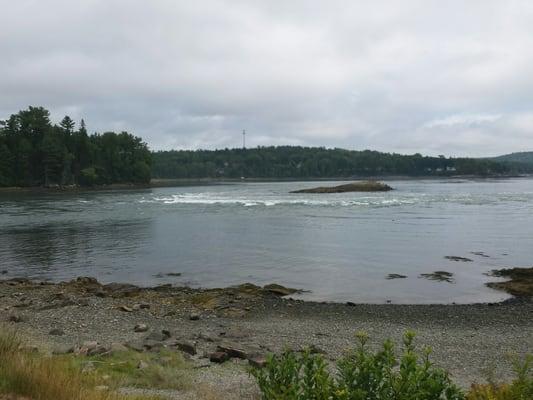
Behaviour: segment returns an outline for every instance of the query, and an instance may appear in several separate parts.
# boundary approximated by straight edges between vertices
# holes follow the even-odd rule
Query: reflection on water
[[[324,300],[382,302],[466,302],[499,300],[506,296],[484,286],[485,272],[497,267],[530,265],[533,253],[533,179],[494,181],[388,181],[396,190],[388,193],[290,194],[293,189],[316,186],[316,182],[244,183],[128,191],[89,192],[54,194],[0,194],[0,268],[8,270],[8,276],[24,275],[44,279],[62,280],[81,275],[94,276],[103,281],[119,281],[150,285],[168,282],[204,286],[225,286],[249,281],[259,284],[275,282],[312,290],[305,298]],[[419,278],[436,270],[454,275],[452,279],[442,281]],[[474,262],[464,263],[446,259],[445,255],[468,257]],[[389,274],[406,275],[404,279],[386,279]],[[165,276],[169,272],[181,272],[181,277]]]
[[[151,221],[147,219],[134,221],[103,221],[98,224],[65,224],[55,223],[44,225],[5,229],[1,230],[0,251],[3,266],[17,265],[18,274],[39,278],[65,279],[82,274],[90,275],[94,274],[99,275],[109,273],[104,261],[116,263],[112,260],[123,262],[133,255],[140,246],[150,238]]]

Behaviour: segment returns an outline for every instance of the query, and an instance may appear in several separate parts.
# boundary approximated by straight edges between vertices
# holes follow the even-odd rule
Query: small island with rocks
[[[373,181],[360,181],[336,186],[326,187],[319,187],[292,191],[289,193],[333,193],[356,192],[381,192],[395,190],[387,184],[381,182]]]

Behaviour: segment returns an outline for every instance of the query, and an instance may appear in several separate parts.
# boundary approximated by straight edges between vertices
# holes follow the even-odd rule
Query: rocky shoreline
[[[266,354],[289,348],[296,350],[310,347],[330,360],[335,360],[354,344],[353,335],[358,330],[367,330],[376,345],[389,336],[398,341],[405,330],[412,329],[418,333],[419,343],[434,348],[434,362],[449,370],[458,384],[467,385],[474,381],[482,382],[490,371],[498,378],[507,379],[512,375],[509,354],[522,355],[533,352],[533,303],[530,297],[518,298],[495,304],[448,305],[384,305],[305,302],[289,298],[297,290],[275,285],[260,287],[250,284],[221,289],[195,289],[166,285],[150,288],[142,288],[127,284],[101,284],[93,278],[79,278],[70,282],[52,283],[15,279],[0,281],[0,319],[27,337],[29,346],[36,346],[40,351],[58,354],[73,352],[90,355],[111,352],[126,348],[141,352],[155,352],[165,349],[180,352],[198,372],[196,379],[228,395],[221,398],[253,398],[256,388],[246,369],[249,364],[260,366]],[[243,388],[238,397],[231,397],[235,386]]]

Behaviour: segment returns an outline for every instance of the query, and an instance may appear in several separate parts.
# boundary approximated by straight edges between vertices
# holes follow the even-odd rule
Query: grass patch
[[[20,396],[26,397],[33,400],[155,400],[159,397],[131,396],[122,395],[110,390],[100,390],[96,387],[103,384],[95,374],[83,374],[79,366],[71,360],[45,356],[21,350],[21,341],[14,332],[0,330],[0,394]]]
[[[99,355],[87,357],[74,355],[61,356],[65,361],[69,361],[77,365],[80,369],[88,371],[87,375],[114,387],[129,387],[159,389],[166,389],[185,390],[191,388],[191,370],[180,353],[166,350],[156,353],[143,353],[129,350],[116,352],[109,355]]]

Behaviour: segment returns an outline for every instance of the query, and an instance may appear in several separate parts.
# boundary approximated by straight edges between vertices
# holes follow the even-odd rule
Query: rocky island
[[[291,191],[291,193],[333,193],[356,192],[379,192],[390,191],[394,189],[386,184],[381,182],[373,181],[362,181],[360,182],[355,182],[336,186],[328,187],[320,187]]]

